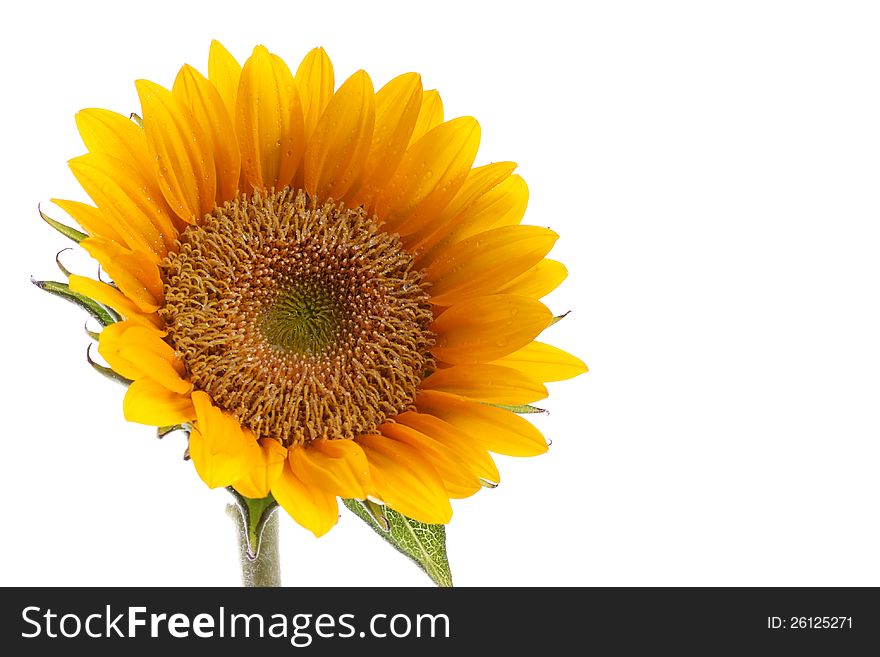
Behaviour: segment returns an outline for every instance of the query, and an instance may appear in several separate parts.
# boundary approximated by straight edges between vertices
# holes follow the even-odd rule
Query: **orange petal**
[[[126,240],[124,235],[100,209],[80,202],[60,199],[52,199],[52,202],[59,206],[77,222],[89,235],[106,239],[122,244],[135,244],[140,248],[140,243]]]
[[[172,91],[192,113],[208,141],[208,148],[213,153],[215,169],[216,189],[215,204],[220,205],[235,198],[239,182],[241,157],[234,131],[232,119],[228,113],[221,95],[209,81],[191,66],[186,65],[180,71],[174,83]]]
[[[562,350],[550,345],[535,341],[516,351],[493,362],[495,364],[513,368],[538,381],[546,382],[557,381],[568,379],[588,371],[586,364],[576,357]]]
[[[431,464],[442,480],[449,497],[454,498],[462,498],[469,497],[482,488],[482,484],[477,476],[464,464],[457,459],[457,455],[440,442],[409,426],[397,423],[387,423],[380,427],[381,433],[386,437],[408,445],[414,449]]]
[[[242,160],[242,170],[245,180],[255,189],[281,189],[290,184],[302,158],[304,143],[304,128],[302,107],[295,80],[284,62],[262,46],[257,46],[243,67],[238,93],[235,119]]]
[[[69,276],[69,286],[71,290],[84,295],[116,311],[126,319],[139,325],[161,329],[164,328],[164,323],[156,313],[144,313],[129,299],[116,288],[103,282],[73,274]]]
[[[98,261],[126,297],[132,300],[142,312],[151,313],[155,311],[162,305],[164,297],[164,288],[157,265],[141,251],[133,251],[110,241],[99,238],[86,238],[79,243],[88,253]]]
[[[433,415],[413,411],[409,411],[398,415],[395,419],[397,423],[411,427],[440,443],[453,452],[461,466],[466,467],[479,478],[490,483],[497,484],[500,480],[500,475],[494,462],[484,447],[474,442],[470,436],[457,427]]]
[[[144,174],[151,175],[153,171],[144,131],[128,117],[109,110],[92,108],[82,110],[76,114],[76,124],[85,145],[90,152],[107,154],[137,168]]]
[[[171,391],[158,383],[147,378],[136,380],[130,384],[124,398],[123,404],[124,418],[129,421],[154,426],[168,426],[191,421],[195,416],[195,411],[189,395],[182,395]]]
[[[148,144],[156,162],[158,178],[162,192],[170,207],[180,218],[189,223],[194,223],[212,210],[215,200],[217,182],[214,158],[209,139],[191,111],[171,92],[156,84],[145,80],[137,80],[136,86],[143,110],[144,127]]]
[[[422,457],[417,449],[397,441],[378,435],[362,435],[357,440],[367,456],[375,491],[384,503],[407,516],[424,523],[441,524],[449,522],[452,512],[445,486],[434,468]]]
[[[305,142],[308,142],[322,114],[333,96],[335,87],[334,73],[332,63],[323,48],[314,48],[304,58],[298,68],[295,77],[299,90],[303,110]]]
[[[420,391],[417,395],[415,404],[420,412],[438,417],[470,436],[479,445],[492,452],[514,456],[533,456],[547,452],[547,444],[541,433],[527,420],[509,411],[437,391]]]
[[[69,167],[83,188],[110,221],[124,239],[127,246],[151,254],[155,262],[160,261],[174,245],[178,232],[172,221],[166,204],[155,182],[147,179],[133,166],[111,156],[100,153],[91,153],[69,160]]]
[[[194,391],[191,396],[196,415],[196,420],[190,435],[189,446],[189,453],[199,475],[210,488],[227,486],[248,476],[254,465],[258,465],[262,452],[250,430],[243,429],[234,417],[213,405],[209,395],[201,391]]]
[[[438,370],[422,381],[421,387],[426,390],[435,390],[463,396],[476,400],[492,403],[513,405],[526,404],[545,398],[548,394],[545,386],[516,370],[498,365],[480,364],[454,365],[453,367]]]
[[[320,439],[311,442],[307,447],[291,448],[289,457],[291,469],[298,479],[311,488],[318,488],[335,496],[350,498],[365,499],[369,493],[371,486],[368,463],[362,449],[352,440],[328,440]]]
[[[371,143],[375,119],[375,103],[372,83],[365,71],[358,71],[344,83],[329,102],[314,131],[304,157],[304,176],[305,188],[308,193],[321,199],[342,199],[361,174]]]
[[[272,486],[272,495],[283,509],[299,524],[314,533],[316,537],[320,537],[329,531],[338,521],[338,504],[335,496],[317,488],[310,488],[300,480],[292,473],[289,458],[285,463],[279,477]]]
[[[541,298],[548,294],[561,284],[567,276],[567,268],[560,262],[545,258],[536,265],[502,287],[499,291],[504,293]]]
[[[379,90],[376,94],[375,126],[372,143],[363,171],[363,186],[359,196],[370,199],[375,192],[389,181],[404,155],[415,125],[422,99],[422,85],[420,76],[415,73],[407,73],[394,78]]]
[[[444,362],[456,364],[485,362],[499,358],[528,344],[548,326],[552,318],[552,314],[543,303],[534,299],[513,295],[493,295],[468,299],[449,308],[433,322],[431,329],[437,336],[436,344],[431,353]]]
[[[406,152],[398,168],[376,202],[376,212],[387,224],[387,230],[406,235],[414,233],[429,223],[450,202],[464,182],[477,153],[480,139],[480,128],[476,120],[471,117],[462,117],[439,125],[413,144]]]
[[[236,112],[236,102],[241,72],[241,67],[235,59],[222,44],[215,40],[210,45],[208,64],[208,78],[220,95],[230,118],[234,120]]]
[[[494,293],[501,287],[539,262],[550,250],[559,236],[549,229],[532,226],[509,226],[495,229],[473,236],[444,250],[426,270],[426,279],[432,282],[431,303],[446,306],[468,297]]]
[[[428,90],[423,92],[418,115],[408,143],[412,144],[420,139],[431,130],[442,123],[444,119],[444,113],[443,104],[438,91],[434,90]]]
[[[259,439],[259,452],[246,475],[232,484],[235,489],[243,496],[253,499],[262,499],[268,495],[272,487],[281,475],[287,456],[287,450],[278,441],[267,438]]]

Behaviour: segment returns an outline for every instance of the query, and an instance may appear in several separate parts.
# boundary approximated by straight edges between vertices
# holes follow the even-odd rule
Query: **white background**
[[[552,255],[568,263],[570,278],[548,301],[554,312],[573,312],[545,337],[583,357],[592,372],[573,381],[551,385],[550,415],[534,420],[553,442],[549,455],[532,459],[499,458],[503,485],[457,503],[447,542],[456,583],[466,585],[880,585],[878,401],[880,397],[880,316],[878,312],[880,165],[880,17],[873,2],[542,2],[490,4],[472,1],[436,4],[361,2],[138,2],[13,3],[0,26],[2,211],[3,353],[0,585],[236,585],[238,581],[234,528],[224,512],[227,493],[208,490],[182,458],[182,437],[157,442],[149,428],[123,422],[120,389],[85,365],[84,313],[31,287],[27,277],[56,278],[53,255],[69,243],[38,220],[36,204],[60,217],[50,197],[84,199],[65,162],[84,151],[72,118],[77,109],[96,105],[127,113],[138,109],[133,80],[142,76],[168,86],[184,61],[205,71],[210,38],[219,38],[241,61],[261,42],[296,66],[307,49],[322,44],[333,58],[339,82],[362,66],[378,86],[402,71],[419,70],[427,88],[440,88],[449,117],[472,113],[484,127],[479,163],[516,159],[532,193],[526,222],[553,227],[562,236]],[[284,517],[281,541],[285,585],[427,585],[427,579],[344,509],[338,527],[319,541]],[[86,274],[95,272],[89,261],[72,259]]]

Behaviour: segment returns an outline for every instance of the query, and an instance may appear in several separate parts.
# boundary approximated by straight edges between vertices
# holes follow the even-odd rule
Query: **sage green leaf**
[[[88,235],[74,228],[65,225],[47,216],[38,205],[38,211],[42,219],[61,234],[73,241],[78,243],[87,237]]]
[[[352,499],[344,499],[343,503],[349,510],[369,525],[384,539],[400,552],[409,558],[440,587],[452,587],[452,578],[446,550],[446,538],[445,525],[429,525],[411,519],[387,507],[382,507],[383,515],[388,525],[388,529],[384,530],[374,514],[367,505],[374,503]]]
[[[278,504],[271,495],[261,499],[252,499],[239,494],[232,486],[227,488],[236,500],[236,506],[247,529],[247,552],[250,559],[254,560],[258,558],[263,530],[270,517],[278,509]]]
[[[546,410],[532,405],[508,405],[488,403],[486,405],[493,406],[519,414],[523,414],[546,413]]]
[[[68,284],[55,281],[39,281],[32,279],[32,283],[41,289],[52,294],[60,297],[82,308],[91,314],[103,327],[119,321],[119,316],[115,313],[96,301],[70,289]]]

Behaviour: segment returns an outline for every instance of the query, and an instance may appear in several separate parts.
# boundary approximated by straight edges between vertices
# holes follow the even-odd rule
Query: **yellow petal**
[[[176,393],[183,394],[191,389],[191,384],[182,378],[186,373],[185,366],[177,357],[172,347],[161,338],[167,333],[129,320],[112,324],[104,328],[99,337],[99,352],[113,370],[130,379],[148,378]]]
[[[123,404],[124,418],[129,421],[154,426],[168,426],[191,421],[196,415],[189,395],[180,395],[169,390],[165,387],[147,378],[136,380],[130,384],[124,398]]]
[[[209,80],[218,91],[226,108],[228,114],[233,121],[236,113],[236,101],[241,73],[241,67],[235,59],[222,44],[215,40],[210,45],[208,65]]]
[[[139,325],[163,329],[165,324],[156,313],[144,313],[129,299],[116,288],[103,282],[73,274],[69,278],[69,286],[71,290],[84,295],[102,304],[111,308],[128,320]]]
[[[449,522],[452,512],[445,486],[434,468],[413,447],[380,435],[364,435],[357,438],[366,455],[370,466],[371,475],[376,493],[383,502],[397,511],[418,521],[431,524],[443,524]]]
[[[407,73],[394,78],[376,93],[375,127],[371,147],[363,170],[363,187],[359,194],[360,198],[372,198],[376,191],[389,181],[404,155],[418,117],[422,99],[422,85],[420,76],[415,73]]]
[[[541,298],[555,289],[567,276],[567,268],[560,262],[545,258],[533,267],[503,286],[499,291],[504,293]]]
[[[246,497],[253,499],[262,499],[268,495],[272,487],[281,475],[287,456],[287,450],[278,441],[267,438],[259,439],[259,452],[246,475],[232,484],[236,491]]]
[[[234,417],[213,405],[209,395],[201,391],[192,392],[192,401],[196,415],[196,420],[190,435],[189,446],[189,453],[199,475],[210,488],[227,486],[248,476],[254,465],[259,464],[262,451],[250,430],[243,429]]]
[[[497,365],[482,364],[454,365],[453,367],[438,370],[422,381],[421,386],[423,390],[433,390],[450,393],[485,402],[511,405],[528,404],[547,397],[548,393],[544,385],[514,369]]]
[[[257,46],[243,67],[238,93],[235,119],[242,160],[242,170],[245,180],[255,189],[273,189],[280,190],[291,182],[302,158],[304,142],[303,112],[295,80],[284,62],[272,54],[263,46]]]
[[[481,196],[452,221],[456,227],[449,232],[446,239],[440,244],[453,244],[476,234],[494,228],[519,224],[522,220],[525,213],[529,197],[528,188],[524,180],[519,176],[514,174]]]
[[[123,293],[144,313],[152,313],[162,305],[164,297],[164,288],[157,265],[142,252],[130,250],[113,242],[99,238],[86,238],[79,243],[89,254],[97,260]]]
[[[406,235],[414,233],[428,224],[450,202],[464,182],[477,153],[480,139],[480,128],[476,120],[471,117],[461,117],[438,126],[412,145],[406,152],[397,170],[376,202],[376,212],[387,225],[387,230]]]
[[[537,264],[550,250],[559,236],[552,230],[533,226],[507,226],[481,233],[445,249],[427,268],[426,279],[432,282],[431,302],[437,305],[446,306],[469,297],[494,293],[515,277]]]
[[[143,371],[133,363],[119,356],[119,351],[123,341],[125,332],[130,328],[139,324],[131,321],[124,321],[109,325],[102,330],[99,336],[98,350],[101,355],[114,371],[129,379],[134,380],[144,377]]]
[[[118,353],[119,357],[132,364],[142,372],[147,377],[174,392],[181,394],[189,392],[192,388],[192,384],[184,379],[185,369],[182,362],[176,357],[173,348],[155,335],[154,331],[138,325],[134,326],[123,335]]]
[[[460,190],[445,209],[439,214],[437,220],[428,225],[419,235],[412,239],[412,250],[426,251],[442,240],[447,244],[457,240],[451,240],[447,237],[455,231],[458,223],[468,216],[468,211],[491,191],[509,179],[517,165],[512,162],[497,162],[471,169]]]
[[[576,357],[562,350],[550,345],[535,341],[516,351],[500,359],[494,361],[495,364],[513,368],[536,380],[544,382],[560,381],[571,378],[588,371],[586,364]]]
[[[135,241],[127,240],[123,234],[100,209],[80,202],[60,199],[52,199],[52,201],[70,215],[89,235],[106,239],[122,244],[141,245]]]
[[[329,531],[338,521],[338,504],[335,496],[327,493],[321,489],[308,487],[292,473],[289,458],[285,463],[280,475],[273,485],[271,491],[273,496],[282,508],[300,525],[313,532],[316,537],[320,537]]]
[[[380,427],[381,433],[388,438],[410,446],[432,465],[441,479],[449,497],[458,499],[468,497],[482,488],[479,478],[463,464],[457,460],[456,454],[441,443],[413,428],[399,423],[387,423]]]
[[[456,364],[485,362],[499,358],[528,344],[549,325],[552,315],[544,304],[534,299],[513,295],[493,295],[468,299],[449,308],[434,321],[431,330],[437,336],[435,345],[432,349],[432,354],[444,362]]]
[[[153,170],[144,131],[128,117],[105,109],[92,109],[84,109],[76,114],[76,123],[84,143],[90,152],[107,154],[137,168],[144,174],[151,174]]]
[[[145,80],[137,80],[136,85],[143,111],[144,128],[150,150],[155,160],[161,190],[170,207],[180,218],[189,223],[194,223],[212,210],[215,200],[217,182],[214,158],[209,139],[191,111],[171,92],[156,84]]]
[[[319,119],[333,96],[335,87],[334,72],[331,60],[326,53],[323,48],[314,48],[305,56],[297,70],[295,77],[299,90],[303,110],[304,122],[304,134],[307,144],[318,123]]]
[[[237,141],[235,137],[232,119],[228,113],[220,94],[212,84],[191,66],[186,65],[180,71],[171,90],[192,113],[208,141],[209,149],[213,154],[215,167],[216,189],[215,204],[220,205],[235,198],[240,176],[240,154]]]
[[[440,443],[453,452],[459,464],[467,468],[479,478],[487,482],[496,484],[500,482],[500,475],[494,462],[486,449],[475,443],[469,435],[457,427],[433,415],[413,411],[409,411],[398,415],[395,419],[397,423],[411,427]]]
[[[353,440],[328,440],[320,439],[311,442],[308,446],[291,448],[289,458],[291,469],[298,479],[310,488],[319,488],[331,495],[348,498],[365,499],[370,492],[371,486],[368,463],[363,451]]]
[[[417,119],[411,134],[409,144],[415,143],[431,130],[442,123],[444,119],[444,111],[442,101],[438,91],[434,90],[428,90],[423,92]]]
[[[541,433],[527,420],[509,411],[464,399],[438,391],[419,391],[415,404],[420,412],[438,417],[470,436],[475,443],[492,452],[513,456],[533,456],[547,452],[547,444]]]
[[[160,261],[174,245],[178,232],[172,221],[166,204],[155,182],[147,179],[134,167],[108,155],[100,153],[91,153],[69,160],[70,169],[84,189],[111,222],[130,248],[140,250],[152,255],[155,262]]]
[[[361,174],[371,143],[375,119],[375,103],[372,83],[365,71],[358,71],[344,83],[330,101],[317,124],[304,156],[304,176],[305,188],[308,193],[321,199],[342,199]]]

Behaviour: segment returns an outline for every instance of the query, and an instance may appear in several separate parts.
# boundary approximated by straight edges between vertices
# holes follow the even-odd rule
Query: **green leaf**
[[[103,327],[118,321],[119,317],[116,313],[109,310],[99,303],[77,292],[70,290],[68,284],[55,281],[39,281],[32,279],[32,283],[41,289],[52,294],[60,297],[82,308],[91,314]]]
[[[247,546],[248,556],[254,560],[258,558],[263,530],[271,515],[278,509],[278,504],[271,495],[261,499],[253,499],[245,497],[231,487],[226,487],[235,499],[237,508],[247,528]]]
[[[65,225],[47,216],[38,205],[38,211],[42,219],[61,234],[77,243],[88,237],[88,235],[74,228]]]
[[[486,403],[486,405],[497,407],[518,414],[523,414],[546,413],[546,410],[532,405],[509,405]]]
[[[400,552],[409,558],[431,578],[439,587],[452,587],[452,578],[446,550],[446,538],[445,525],[429,525],[411,519],[387,507],[382,507],[371,502],[344,498],[343,503],[349,510],[369,525],[384,539]],[[383,517],[387,525],[387,530],[381,526]],[[382,513],[377,520],[376,513]]]

